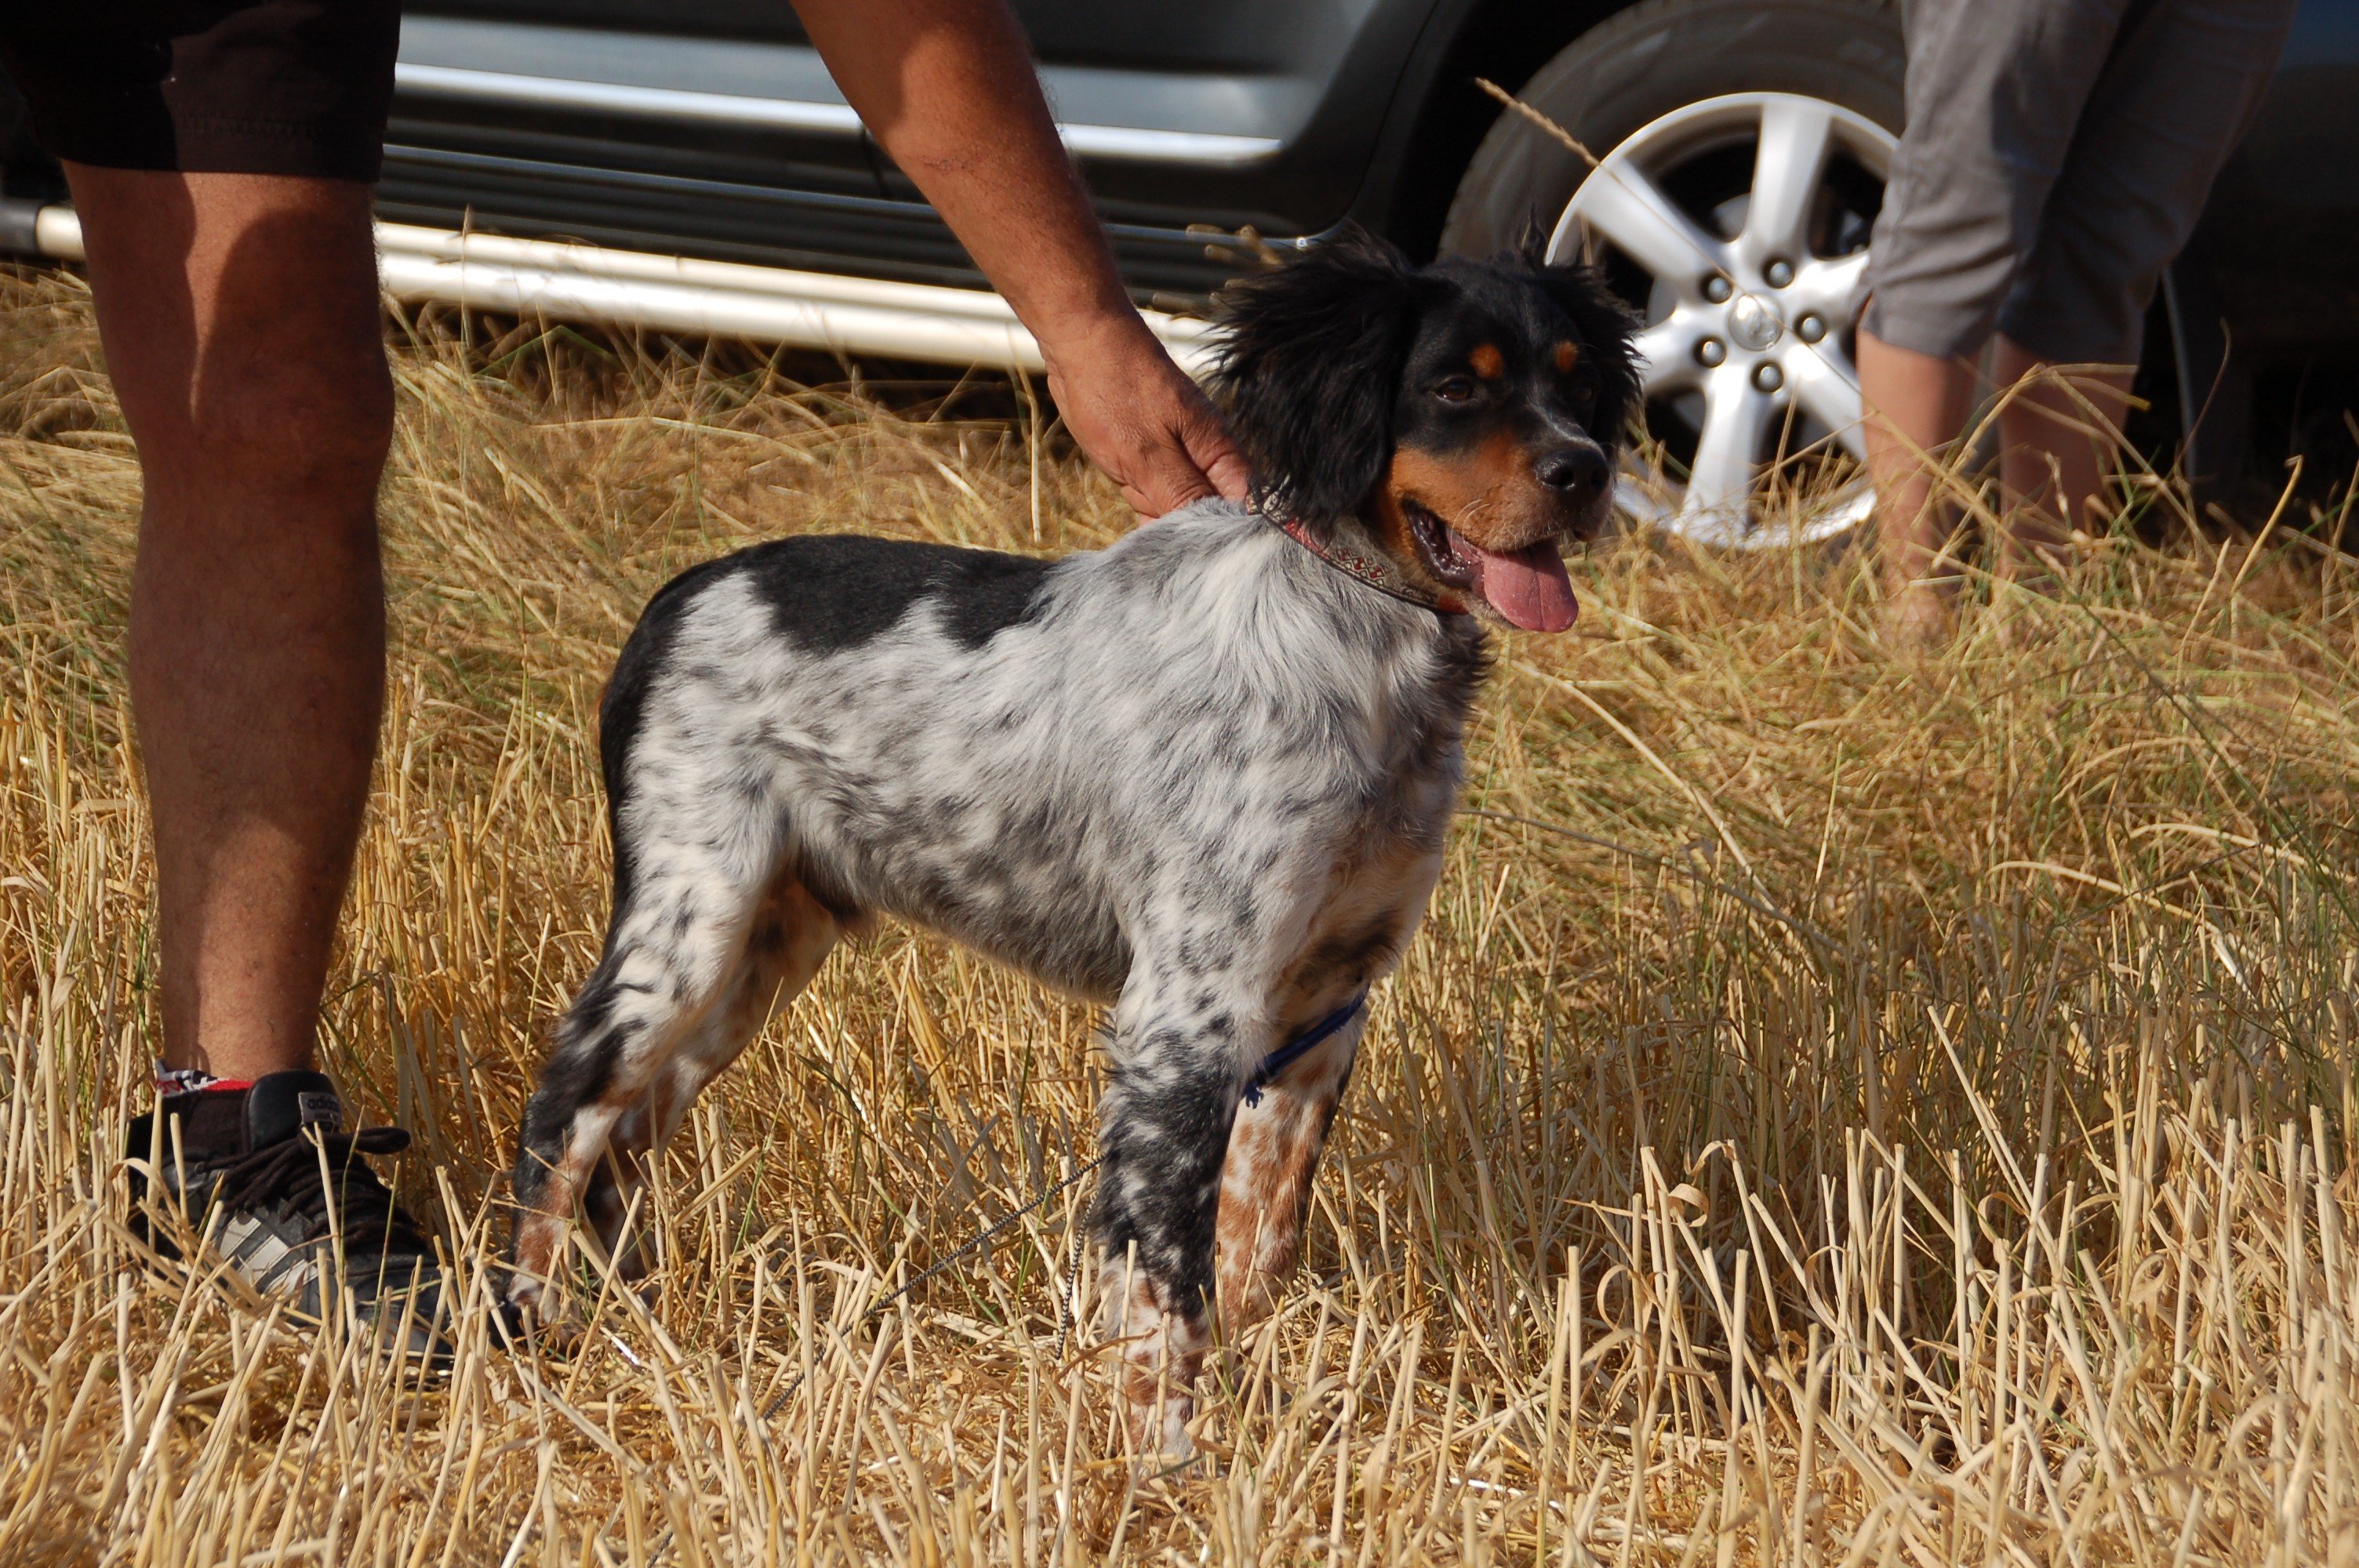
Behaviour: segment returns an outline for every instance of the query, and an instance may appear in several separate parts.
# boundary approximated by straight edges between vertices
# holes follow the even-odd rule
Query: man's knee
[[[373,341],[366,354],[299,351],[205,372],[192,390],[190,435],[201,466],[215,481],[247,488],[321,493],[323,498],[374,494],[389,447],[394,414],[393,388],[381,351]]]
[[[321,334],[271,333],[216,341],[221,351],[205,353],[188,386],[182,406],[163,417],[134,421],[151,503],[149,518],[234,512],[278,527],[306,516],[337,516],[358,527],[366,524],[388,449],[394,415],[394,395],[383,351],[373,332],[364,343],[338,342]]]

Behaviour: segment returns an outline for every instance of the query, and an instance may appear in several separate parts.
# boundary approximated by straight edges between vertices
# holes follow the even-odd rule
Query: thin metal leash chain
[[[864,1323],[875,1319],[923,1282],[967,1257],[1026,1217],[1080,1183],[1100,1166],[1105,1156],[1102,1153],[1006,1217],[880,1300],[859,1320]],[[1365,1004],[1369,992],[1364,989],[1342,1006],[1266,1056],[1242,1091],[1241,1103],[1248,1107],[1259,1105],[1262,1092],[1295,1062],[1343,1027]],[[1073,1300],[1078,1294],[1085,1228],[1076,1216],[1069,1258],[1068,1291],[1059,1295],[1059,1359],[1063,1357],[1073,1326]],[[763,1421],[768,1422],[800,1386],[804,1375],[799,1374],[764,1409]]]
[[[929,1279],[964,1259],[1060,1195],[1072,1188],[1097,1169],[1104,1156],[1092,1158],[1063,1180],[1039,1193],[1032,1201],[1015,1210],[884,1297],[862,1315],[864,1324],[882,1316],[897,1302]],[[1061,1359],[1073,1325],[1071,1297],[1078,1289],[1078,1275],[1085,1229],[1077,1217],[1072,1231],[1071,1261],[1068,1274],[1071,1289],[1059,1294],[1059,1355]],[[799,1388],[804,1377],[800,1373],[763,1410],[764,1422],[770,1421]]]
[[[870,1311],[869,1316],[880,1315],[887,1307],[938,1273],[964,1259],[1021,1219],[1082,1181],[1100,1165],[1105,1156],[1100,1154],[1074,1171],[1069,1177],[1039,1193],[1032,1201],[1004,1217],[886,1296]],[[1060,1357],[1071,1328],[1071,1292],[1060,1292],[1059,1298]],[[1078,1263],[1085,1229],[1078,1217],[1072,1227],[1074,1269],[1069,1279],[1078,1288]]]

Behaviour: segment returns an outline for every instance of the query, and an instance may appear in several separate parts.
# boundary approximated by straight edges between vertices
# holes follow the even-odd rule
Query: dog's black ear
[[[1387,243],[1353,230],[1268,273],[1233,285],[1222,294],[1223,323],[1213,385],[1227,406],[1234,431],[1256,470],[1256,504],[1316,525],[1351,514],[1382,479],[1390,450],[1392,410],[1415,317],[1414,270],[1402,252]]]
[[[1601,378],[1597,412],[1592,421],[1593,434],[1617,444],[1626,438],[1626,427],[1639,413],[1643,389],[1633,341],[1642,324],[1639,316],[1614,293],[1598,269],[1586,265],[1539,266],[1533,275],[1541,289],[1573,320],[1592,365]]]
[[[1600,270],[1585,264],[1549,265],[1545,259],[1548,237],[1536,222],[1527,228],[1517,248],[1507,260],[1528,276],[1571,319],[1602,382],[1593,434],[1615,443],[1625,438],[1627,423],[1638,414],[1642,387],[1632,343],[1643,320],[1612,290]]]

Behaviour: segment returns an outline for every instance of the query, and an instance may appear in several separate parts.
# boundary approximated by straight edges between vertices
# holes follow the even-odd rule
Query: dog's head
[[[1571,624],[1575,609],[1560,555],[1563,543],[1593,538],[1607,523],[1614,469],[1639,390],[1629,342],[1635,321],[1591,268],[1542,265],[1533,247],[1484,263],[1451,259],[1419,269],[1389,243],[1353,234],[1321,246],[1273,273],[1231,286],[1216,382],[1256,470],[1258,503],[1328,536],[1353,527],[1413,586],[1499,623],[1552,632]]]

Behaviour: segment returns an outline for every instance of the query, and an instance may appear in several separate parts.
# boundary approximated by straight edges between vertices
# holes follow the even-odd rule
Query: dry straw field
[[[2359,1552],[2359,1106],[2354,1096],[2359,564],[2291,535],[2198,535],[2158,483],[2054,600],[1985,603],[1938,654],[1889,653],[1855,555],[1724,557],[1632,539],[1574,565],[1585,608],[1573,634],[1506,642],[1471,750],[1466,814],[1423,937],[1375,1003],[1369,1045],[1320,1184],[1306,1270],[1275,1322],[1223,1348],[1195,1467],[1141,1477],[1117,1451],[1101,1347],[1060,1332],[1078,1187],[903,1297],[889,1292],[1088,1158],[1097,1067],[1087,1011],[903,929],[842,954],[693,1118],[660,1187],[654,1285],[599,1292],[592,1331],[570,1359],[503,1354],[482,1316],[504,1154],[551,1016],[588,967],[605,898],[591,719],[603,673],[639,602],[672,570],[746,540],[803,529],[858,529],[1047,552],[1101,544],[1128,524],[1112,492],[1025,423],[1020,397],[796,385],[762,362],[517,330],[492,342],[427,333],[397,355],[402,419],[385,495],[397,653],[383,761],[331,1007],[326,1062],[365,1113],[417,1130],[400,1183],[441,1228],[471,1293],[449,1379],[409,1385],[202,1277],[143,1272],[123,1232],[117,1119],[142,1099],[153,1028],[149,870],[120,652],[137,476],[74,281],[8,277],[0,296],[0,1560],[99,1564],[1182,1563],[2350,1563]]]

